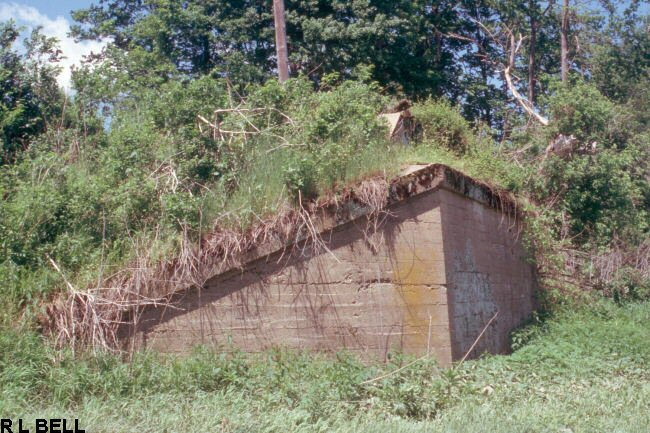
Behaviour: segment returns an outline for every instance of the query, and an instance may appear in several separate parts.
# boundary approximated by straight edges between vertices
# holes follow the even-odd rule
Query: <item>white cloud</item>
[[[71,66],[79,64],[84,56],[93,52],[97,53],[106,45],[106,41],[89,41],[75,42],[73,38],[68,35],[70,28],[70,24],[67,19],[62,16],[58,16],[53,19],[39,12],[36,8],[15,3],[0,2],[0,21],[4,21],[12,19],[20,25],[24,25],[30,30],[38,26],[42,26],[42,31],[45,35],[58,38],[59,46],[63,53],[64,59],[58,64],[64,68],[58,78],[59,83],[66,91],[70,91],[71,81]]]

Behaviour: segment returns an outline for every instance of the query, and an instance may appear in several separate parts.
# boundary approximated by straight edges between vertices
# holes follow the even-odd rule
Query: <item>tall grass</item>
[[[522,347],[509,356],[489,356],[444,371],[428,360],[377,382],[362,384],[366,380],[393,370],[409,360],[396,354],[390,363],[365,365],[344,354],[330,356],[273,350],[254,357],[242,354],[226,355],[204,348],[183,359],[148,353],[139,354],[129,363],[114,356],[76,357],[53,350],[35,333],[4,330],[0,336],[0,415],[29,418],[50,416],[80,418],[83,426],[94,432],[139,431],[321,431],[416,432],[435,431],[510,432],[554,432],[647,431],[650,427],[650,303],[618,306],[608,300],[591,307],[562,312],[545,322],[523,329],[516,336]]]

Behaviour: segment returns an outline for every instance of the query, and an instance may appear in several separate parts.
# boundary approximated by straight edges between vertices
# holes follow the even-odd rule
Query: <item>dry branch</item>
[[[213,113],[213,117],[212,122],[201,115],[197,115],[199,131],[203,133],[202,124],[207,125],[212,132],[212,139],[222,141],[231,140],[233,137],[240,136],[245,139],[250,136],[259,135],[270,135],[283,141],[287,142],[286,138],[271,132],[279,126],[271,124],[270,119],[267,118],[267,124],[264,129],[260,129],[251,119],[261,115],[275,113],[281,116],[287,124],[295,126],[295,122],[289,116],[277,109],[272,107],[264,108],[248,108],[236,107],[230,108],[217,109]],[[230,114],[235,115],[243,120],[246,126],[237,130],[224,128],[225,116]]]
[[[535,109],[532,103],[519,93],[514,84],[511,75],[515,65],[515,57],[521,47],[524,38],[520,35],[518,41],[515,43],[515,36],[511,32],[509,47],[510,50],[508,63],[503,70],[503,72],[508,88],[514,97],[523,109],[540,123],[547,127],[549,123],[548,119],[540,115]]]

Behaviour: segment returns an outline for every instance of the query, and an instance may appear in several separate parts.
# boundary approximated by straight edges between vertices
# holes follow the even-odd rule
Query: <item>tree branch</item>
[[[508,88],[513,96],[524,110],[535,119],[544,126],[548,126],[549,122],[548,119],[540,115],[534,108],[533,104],[520,94],[513,83],[512,79],[511,72],[514,67],[516,54],[519,50],[524,39],[520,34],[519,39],[516,43],[514,34],[510,33],[510,42],[509,59],[508,64],[503,71]]]

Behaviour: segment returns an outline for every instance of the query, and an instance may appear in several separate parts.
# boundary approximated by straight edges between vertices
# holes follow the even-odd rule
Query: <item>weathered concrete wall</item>
[[[215,277],[207,283],[204,290],[188,293],[180,304],[184,311],[169,309],[148,311],[140,320],[140,339],[145,345],[159,350],[184,352],[197,344],[233,345],[248,351],[256,351],[275,346],[284,346],[323,350],[346,350],[359,353],[366,358],[384,358],[389,351],[396,350],[422,355],[428,350],[444,363],[451,361],[447,298],[445,283],[445,261],[442,248],[440,206],[435,192],[430,192],[404,202],[391,210],[392,215],[378,232],[368,237],[365,217],[344,225],[325,235],[330,252],[325,251],[315,256],[306,247],[304,256],[298,252],[284,256],[279,252],[251,263],[241,272]]]
[[[251,352],[277,346],[331,351],[348,350],[366,358],[384,359],[389,351],[397,350],[417,355],[432,353],[443,365],[462,357],[497,310],[500,314],[470,355],[476,356],[484,351],[501,352],[508,350],[508,332],[532,312],[535,283],[532,267],[526,263],[513,220],[492,206],[494,200],[473,183],[458,182],[457,174],[441,171],[437,176],[441,184],[391,205],[389,217],[371,234],[365,216],[341,225],[323,235],[329,250],[314,254],[311,248],[293,249],[292,253],[279,251],[252,261],[242,269],[213,277],[202,290],[188,290],[176,306],[149,310],[140,318],[135,340],[141,345],[168,352],[185,352],[197,344],[219,345],[226,351],[232,346]],[[433,178],[420,176],[430,186]]]
[[[452,357],[457,360],[465,355],[486,325],[498,310],[498,316],[487,329],[469,356],[474,357],[486,351],[494,353],[501,353],[509,351],[509,332],[524,322],[535,307],[535,278],[533,267],[527,264],[527,256],[521,244],[519,236],[520,221],[485,205],[454,192],[442,189],[439,194],[441,204],[442,232],[445,255],[445,262],[452,347]]]

